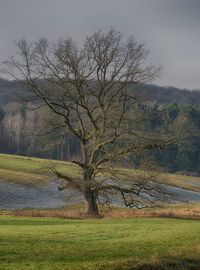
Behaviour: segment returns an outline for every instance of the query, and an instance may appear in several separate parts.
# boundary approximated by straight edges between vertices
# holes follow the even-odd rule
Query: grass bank
[[[79,174],[79,170],[78,166],[68,162],[51,160],[38,158],[21,156],[4,154],[0,154],[0,179],[5,180],[22,183],[41,184],[45,183],[54,177],[50,169],[53,167],[55,167],[60,171],[69,175],[75,176]]]
[[[80,168],[76,165],[70,162],[52,160],[30,157],[21,156],[4,154],[0,154],[0,180],[7,180],[15,182],[37,184],[41,183],[42,184],[48,181],[54,177],[49,168],[55,167],[59,171],[70,176],[77,177],[81,172]],[[196,177],[165,173],[163,173],[158,175],[159,181],[163,183],[195,191],[200,191],[200,177]],[[130,180],[133,176],[138,176],[141,172],[137,170],[125,168],[118,168],[118,173],[122,178]]]
[[[200,203],[187,203],[181,204],[160,205],[152,208],[136,209],[114,207],[108,208],[99,206],[100,213],[102,217],[107,218],[118,218],[153,217],[159,217],[176,218],[187,219],[200,220]],[[55,218],[76,219],[82,219],[87,218],[85,211],[85,206],[82,202],[82,204],[70,205],[62,208],[54,209],[31,209],[9,210],[0,210],[0,216],[4,215],[20,217],[20,216],[27,217],[51,217]]]
[[[48,270],[80,270],[85,269],[89,270],[106,269],[114,270],[125,269],[198,269],[193,267],[199,265],[200,251],[200,221],[169,219],[150,218],[110,219],[68,220],[52,218],[29,218],[0,216],[0,269],[9,270],[17,269],[20,270]]]

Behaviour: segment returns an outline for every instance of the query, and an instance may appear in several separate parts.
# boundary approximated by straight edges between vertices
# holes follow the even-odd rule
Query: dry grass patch
[[[125,208],[113,207],[109,209],[100,207],[100,211],[102,218],[121,218],[144,217],[164,217],[171,218],[171,217],[175,218],[196,219],[200,219],[200,204],[177,204],[173,205],[169,205],[156,207],[145,209],[133,209]],[[53,209],[34,209],[12,210],[4,210],[0,211],[0,215],[22,216],[33,217],[51,217],[71,219],[82,219],[87,218],[85,212],[85,208],[83,203],[79,205],[72,205],[65,208]]]
[[[169,217],[167,218],[174,217],[178,218],[195,219],[200,219],[200,205],[198,204],[181,204],[179,205],[171,205],[156,207],[145,209],[132,209],[120,208],[122,209],[117,208],[113,208],[104,212],[104,217],[117,218],[141,217]]]
[[[51,179],[49,176],[45,175],[40,175],[32,173],[18,171],[5,169],[0,169],[0,179],[13,182],[15,183],[30,184],[38,185],[42,183],[42,184],[47,183]]]

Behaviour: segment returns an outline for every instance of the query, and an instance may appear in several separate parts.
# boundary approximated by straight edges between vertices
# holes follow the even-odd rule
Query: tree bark
[[[87,212],[86,212],[88,216],[93,216],[98,217],[99,215],[98,207],[97,202],[97,198],[95,193],[90,187],[86,187],[84,191],[84,197],[85,199]]]

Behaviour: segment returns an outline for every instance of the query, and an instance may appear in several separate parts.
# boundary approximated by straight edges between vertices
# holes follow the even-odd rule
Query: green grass
[[[55,167],[59,171],[69,176],[76,177],[80,175],[81,169],[76,165],[70,162],[50,160],[46,159],[20,156],[4,154],[0,154],[0,179],[18,182],[35,184],[44,183],[49,180],[55,177],[51,172],[49,168]],[[195,177],[173,174],[165,173],[161,173],[158,177],[162,183],[168,184],[196,191],[200,191],[200,177]],[[133,176],[138,176],[142,171],[132,169],[122,168],[118,168],[118,174],[124,179],[132,179]]]
[[[0,179],[14,181],[14,182],[33,183],[43,183],[52,178],[53,174],[51,173],[50,168],[54,167],[58,170],[71,176],[75,176],[79,174],[79,167],[69,162],[65,162],[45,159],[29,157],[20,156],[14,155],[0,154]]]
[[[19,270],[48,270],[65,270],[70,269],[77,270],[88,269],[86,270],[107,269],[134,269],[133,266],[149,263],[157,263],[182,260],[199,259],[200,255],[200,221],[171,219],[147,218],[123,219],[71,220],[44,218],[31,218],[0,216],[0,269]]]
[[[176,262],[183,267],[182,263],[191,260],[196,260],[200,262],[200,221],[179,219],[153,218],[141,218],[101,219],[69,220],[54,218],[41,218],[19,217],[0,216],[0,270],[7,270],[48,270],[90,270],[105,269],[105,270],[136,269],[134,267],[145,264],[145,263],[166,266],[166,268],[156,268],[159,269],[168,269],[167,263],[171,261]],[[50,174],[50,168],[55,167],[60,171],[69,175],[76,176],[80,174],[79,168],[71,163],[35,158],[29,158],[25,157],[0,154],[0,179],[18,182],[29,183],[44,183],[54,176]],[[162,174],[163,180],[172,184],[193,189],[188,185],[187,178],[193,181],[200,182],[200,178],[196,177],[188,177],[169,174]],[[137,172],[131,169],[124,169],[119,169],[121,174],[126,174],[128,178]],[[170,269],[190,269],[186,268],[169,268]]]

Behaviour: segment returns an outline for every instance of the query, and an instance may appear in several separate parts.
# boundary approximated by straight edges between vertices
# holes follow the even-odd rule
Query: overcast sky
[[[99,29],[106,31],[113,27],[117,30],[121,31],[126,35],[134,35],[137,41],[145,43],[150,52],[150,56],[149,60],[157,64],[163,65],[162,77],[155,82],[160,85],[182,87],[180,88],[200,89],[200,0],[0,0],[0,60],[4,59],[15,52],[13,41],[24,37],[31,41],[41,37],[46,37],[51,40],[55,40],[60,37],[72,36],[78,43],[85,38],[83,37],[90,34]]]

